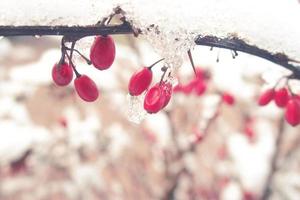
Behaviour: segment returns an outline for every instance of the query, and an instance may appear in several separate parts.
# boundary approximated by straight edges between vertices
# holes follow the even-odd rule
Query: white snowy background
[[[66,88],[58,88],[53,85],[50,74],[53,64],[60,58],[59,37],[23,38],[1,38],[0,43],[0,173],[2,177],[0,185],[0,198],[35,199],[50,198],[52,194],[54,199],[96,199],[97,195],[105,199],[133,199],[134,196],[125,196],[126,184],[132,184],[131,176],[123,178],[122,173],[135,173],[143,162],[151,166],[150,178],[144,175],[146,181],[153,185],[155,197],[145,196],[151,200],[161,193],[159,186],[161,180],[154,171],[163,172],[163,152],[172,145],[171,122],[165,112],[154,115],[147,115],[139,111],[127,95],[127,83],[132,73],[140,67],[151,64],[159,58],[164,57],[176,68],[180,66],[178,74],[186,80],[192,75],[192,70],[185,54],[187,48],[193,47],[193,55],[197,65],[209,70],[212,74],[211,85],[221,91],[228,91],[236,97],[237,105],[233,108],[223,108],[224,115],[218,122],[218,127],[213,134],[219,138],[209,149],[187,156],[184,160],[190,170],[201,177],[207,177],[200,170],[199,160],[211,160],[210,155],[223,143],[227,146],[229,158],[218,162],[210,169],[221,176],[231,177],[230,181],[220,192],[220,198],[225,200],[243,199],[244,190],[259,196],[264,186],[270,168],[270,160],[275,150],[275,139],[278,129],[278,121],[284,113],[273,104],[261,108],[257,107],[256,100],[260,91],[274,84],[280,77],[289,72],[280,67],[262,59],[241,53],[233,60],[230,51],[217,49],[211,51],[206,47],[194,47],[192,38],[197,34],[206,34],[224,37],[236,34],[250,43],[274,52],[283,52],[295,59],[300,59],[300,29],[297,23],[300,18],[300,6],[296,0],[230,1],[213,0],[189,1],[98,1],[94,0],[52,1],[0,1],[0,25],[82,25],[93,24],[110,13],[113,7],[120,4],[133,24],[143,30],[151,24],[157,24],[162,34],[156,37],[153,32],[149,32],[140,39],[117,37],[117,54],[116,61],[110,70],[101,72],[76,59],[77,66],[81,73],[87,74],[96,82],[100,89],[100,98],[96,103],[90,104],[84,103],[73,93],[72,84]],[[299,150],[289,158],[283,160],[280,165],[281,169],[275,177],[273,199],[299,199]],[[204,97],[198,98],[193,96],[175,95],[166,110],[171,111],[180,107],[182,111],[196,112],[192,105],[199,102],[203,105],[199,113],[212,110],[214,106],[213,100],[219,96],[210,90]],[[251,144],[239,128],[241,114],[245,112],[255,117],[256,142]],[[17,175],[10,173],[9,164],[21,156],[29,149],[33,151],[27,162],[28,171]],[[287,142],[299,137],[299,128],[286,127],[285,133]],[[87,53],[92,37],[81,41],[78,48]],[[156,140],[155,144],[149,144],[142,136],[145,132],[153,133]],[[178,142],[184,145],[190,132],[182,132]],[[160,69],[154,69],[155,79],[159,80]],[[296,81],[292,88],[298,92],[299,85]],[[202,117],[190,120],[201,124]],[[184,194],[178,192],[177,199],[185,198]],[[180,43],[174,44],[174,37],[180,38]],[[186,180],[182,179],[180,188],[184,188]],[[62,118],[67,124],[66,128],[61,125]],[[106,172],[112,165],[115,171]],[[217,54],[219,54],[220,62],[216,63]],[[59,172],[63,168],[68,172]],[[177,59],[178,54],[183,60]],[[83,160],[80,153],[85,155]],[[140,121],[138,124],[131,121]]]

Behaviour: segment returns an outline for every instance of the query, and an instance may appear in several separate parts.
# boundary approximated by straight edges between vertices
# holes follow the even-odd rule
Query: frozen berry
[[[88,102],[92,102],[96,100],[98,98],[99,94],[99,92],[96,85],[94,81],[87,76],[86,75],[82,75],[78,77],[77,77],[74,82],[76,91],[79,96],[84,100]]]
[[[161,109],[162,109],[167,106],[171,98],[172,94],[172,85],[169,83],[168,83],[165,82],[161,83],[160,87],[162,87],[164,94],[165,98],[164,103]]]
[[[152,72],[150,68],[146,67],[143,68],[135,73],[130,79],[128,88],[130,95],[135,96],[137,96],[143,93],[148,88],[152,81]]]
[[[156,84],[147,91],[144,101],[144,109],[149,113],[156,113],[165,105],[166,99],[165,92],[164,92],[162,87],[158,84]]]
[[[113,38],[110,36],[96,36],[93,44],[90,50],[90,59],[92,63],[97,69],[102,70],[108,69],[113,63],[115,58],[115,44]]]
[[[72,81],[73,77],[73,72],[72,68],[69,64],[65,63],[61,63],[63,64],[56,64],[53,66],[52,73],[52,78],[56,85],[61,86],[65,86],[69,84]]]

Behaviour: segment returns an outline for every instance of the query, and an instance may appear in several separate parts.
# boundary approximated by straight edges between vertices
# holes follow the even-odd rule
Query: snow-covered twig
[[[53,35],[57,35],[79,37],[98,35],[125,34],[135,34],[134,30],[130,24],[126,21],[120,25],[104,26],[103,25],[97,26],[98,25],[92,26],[0,26],[0,36],[36,36]],[[293,73],[293,78],[300,79],[300,66],[298,66],[299,61],[296,61],[290,58],[286,55],[282,53],[278,53],[274,54],[266,50],[262,49],[257,46],[251,45],[241,39],[232,37],[230,38],[223,38],[223,39],[213,36],[199,36],[195,40],[195,44],[206,46],[223,48],[247,53],[263,58],[281,66],[289,70]]]

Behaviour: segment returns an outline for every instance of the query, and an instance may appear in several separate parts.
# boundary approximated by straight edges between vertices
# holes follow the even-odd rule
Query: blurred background
[[[58,87],[52,82],[51,72],[53,65],[60,60],[60,37],[41,37],[23,37],[1,38],[0,43],[0,200],[35,199],[55,200],[138,199],[201,199],[248,200],[261,199],[266,196],[270,199],[299,199],[300,195],[300,129],[287,125],[283,118],[284,110],[278,108],[272,103],[264,107],[257,106],[257,99],[262,90],[274,85],[282,76],[289,73],[280,67],[259,58],[240,53],[234,60],[229,50],[196,46],[192,53],[196,64],[199,70],[205,74],[203,80],[205,87],[202,92],[197,93],[190,87],[194,75],[187,56],[173,81],[174,89],[170,104],[163,110],[156,114],[146,114],[142,109],[143,97],[133,98],[128,94],[128,81],[134,72],[144,66],[149,66],[161,57],[153,51],[150,44],[141,39],[130,36],[114,36],[117,54],[115,62],[109,70],[101,71],[86,64],[78,56],[75,62],[79,72],[89,75],[97,84],[100,91],[100,97],[95,103],[86,103],[79,98],[74,90],[73,83],[66,87]],[[79,42],[76,47],[87,56],[93,37]],[[162,62],[154,68],[154,82],[160,81]],[[224,101],[224,95],[232,97],[233,101],[228,102]],[[299,85],[296,81],[293,85],[293,90],[298,91]],[[278,135],[282,135],[279,145]]]

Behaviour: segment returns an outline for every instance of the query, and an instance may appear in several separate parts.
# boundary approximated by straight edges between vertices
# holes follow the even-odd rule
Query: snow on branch
[[[180,65],[180,58],[185,55],[188,49],[192,49],[195,44],[225,48],[248,53],[267,59],[292,71],[295,78],[300,78],[299,66],[300,56],[300,29],[297,22],[300,17],[300,6],[296,0],[253,0],[249,1],[229,0],[225,1],[213,0],[167,0],[163,1],[131,0],[68,0],[62,1],[58,0],[46,1],[31,0],[25,1],[12,0],[0,2],[0,35],[6,36],[27,35],[65,35],[86,36],[102,34],[124,34],[131,33],[137,29],[141,31],[141,36],[145,37],[153,46],[157,52],[175,67]],[[126,21],[120,25],[100,26],[95,24],[110,15],[117,6],[123,10]]]

